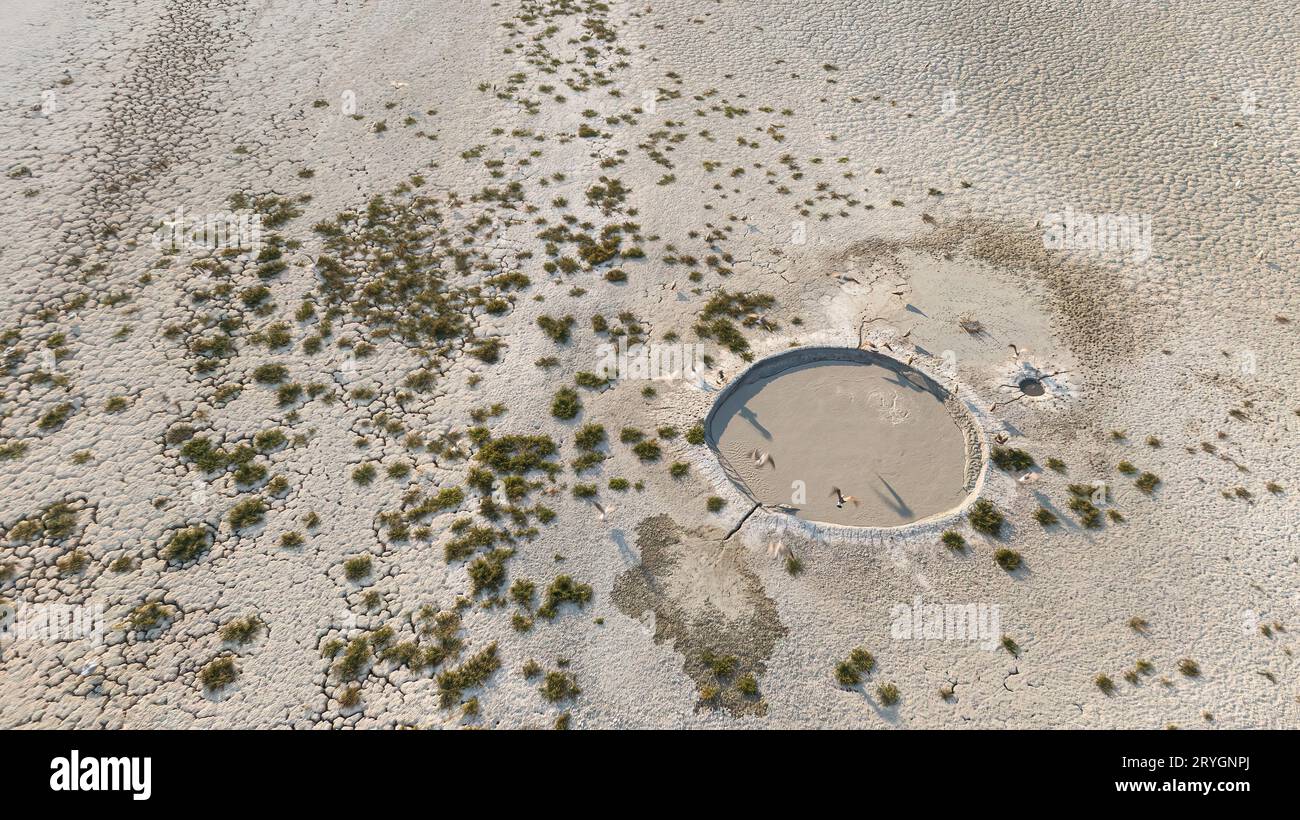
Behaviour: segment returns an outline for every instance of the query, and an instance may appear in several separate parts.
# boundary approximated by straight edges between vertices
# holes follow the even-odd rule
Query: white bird
[[[1027,471],[1017,479],[1019,483],[1025,485],[1031,484],[1038,481],[1041,473],[1031,471]]]
[[[858,499],[854,496],[850,495],[846,496],[842,492],[837,486],[832,488],[831,496],[837,498],[837,508],[842,508],[846,502],[852,503],[855,507],[858,506]]]
[[[790,548],[783,542],[779,540],[774,540],[769,542],[768,547],[768,552],[770,556],[779,560],[789,557],[790,553]]]
[[[599,518],[602,522],[606,521],[609,513],[615,509],[611,506],[608,510],[598,502],[593,500],[592,503],[599,513]]]
[[[769,453],[761,451],[756,448],[748,453],[748,456],[752,461],[755,467],[760,468],[768,464],[772,465],[775,470],[775,464]]]

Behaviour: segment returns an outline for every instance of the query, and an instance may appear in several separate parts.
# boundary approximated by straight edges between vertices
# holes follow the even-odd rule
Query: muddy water
[[[965,437],[945,406],[941,389],[914,373],[876,364],[841,362],[806,363],[737,386],[713,415],[710,432],[719,452],[756,501],[789,506],[800,519],[856,526],[899,526],[952,509],[965,498]],[[756,449],[771,456],[761,468],[749,454]],[[838,506],[832,488],[857,499]],[[798,495],[799,481],[806,490],[802,498]]]

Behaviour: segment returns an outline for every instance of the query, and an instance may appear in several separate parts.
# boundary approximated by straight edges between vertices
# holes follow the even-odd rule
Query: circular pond
[[[959,507],[969,493],[978,469],[978,447],[968,433],[972,424],[963,407],[938,382],[900,362],[869,351],[847,348],[802,348],[757,362],[720,394],[705,423],[709,443],[730,479],[754,501],[810,521],[862,527],[888,527],[906,525]]]

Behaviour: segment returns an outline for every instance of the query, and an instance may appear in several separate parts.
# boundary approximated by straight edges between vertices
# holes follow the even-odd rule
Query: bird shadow
[[[748,422],[767,440],[772,440],[773,437],[770,431],[759,422],[754,411],[746,407],[741,407],[736,413]]]
[[[610,537],[618,549],[619,554],[628,566],[634,566],[640,562],[640,557],[628,544],[625,532],[620,528],[616,528],[610,531]]]
[[[889,482],[877,473],[877,477],[889,492],[890,497],[887,497],[874,487],[872,488],[874,493],[888,506],[897,514],[901,517],[913,517],[913,511],[889,483]]]
[[[929,394],[938,401],[942,402],[946,397],[944,391],[938,385],[933,383],[926,377],[914,371],[910,374],[900,370],[891,369],[892,375],[885,378],[886,382],[914,392],[923,392]]]

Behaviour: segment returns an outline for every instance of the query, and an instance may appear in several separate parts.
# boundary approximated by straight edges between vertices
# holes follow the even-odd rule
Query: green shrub
[[[876,695],[882,706],[886,707],[890,707],[896,704],[900,698],[900,694],[898,688],[892,683],[882,683],[876,687]]]
[[[345,709],[350,709],[360,704],[361,699],[361,689],[360,685],[356,683],[351,683],[338,694],[338,701],[340,706]]]
[[[228,513],[228,520],[236,531],[250,527],[260,523],[264,520],[268,505],[260,498],[255,497],[243,500],[234,505]]]
[[[850,652],[848,661],[854,669],[864,674],[868,674],[874,670],[875,666],[875,660],[873,654],[863,647],[857,647]]]
[[[540,689],[541,693],[546,700],[553,703],[568,699],[572,699],[581,693],[574,677],[569,673],[557,671],[547,672]]]
[[[995,552],[994,557],[996,562],[1000,567],[1009,572],[1016,570],[1022,565],[1022,556],[1017,552],[1007,548],[1000,548]]]
[[[288,407],[294,404],[301,399],[304,391],[303,387],[298,383],[280,385],[277,391],[277,402],[279,407]]]
[[[595,449],[606,440],[606,431],[602,425],[595,423],[587,423],[575,432],[575,444],[579,449],[590,451]]]
[[[1035,465],[1035,461],[1027,452],[1018,449],[995,446],[991,452],[991,460],[1001,470],[1009,472],[1019,472],[1030,469]]]
[[[261,619],[253,615],[231,620],[224,625],[220,632],[220,636],[223,641],[240,645],[246,645],[256,638],[264,628],[264,624]]]
[[[581,454],[571,462],[571,466],[575,474],[580,474],[585,471],[593,468],[603,462],[607,458],[606,454],[596,451],[589,451]]]
[[[857,685],[861,683],[861,675],[858,669],[853,666],[849,661],[842,661],[835,667],[835,677],[837,682],[842,686],[849,687]]]
[[[566,387],[560,389],[554,396],[551,406],[551,412],[554,417],[563,420],[570,420],[576,417],[580,411],[582,406],[577,392],[571,388]]]
[[[651,462],[659,460],[662,454],[661,448],[657,440],[652,439],[648,439],[638,443],[633,447],[633,451],[642,462]]]
[[[210,545],[209,536],[207,528],[201,525],[193,525],[174,532],[163,549],[161,554],[164,559],[174,563],[187,563],[207,551]]]
[[[283,446],[287,443],[287,438],[283,431],[277,428],[273,428],[259,432],[255,435],[253,441],[254,447],[260,452],[267,452],[275,450]]]
[[[505,561],[515,553],[511,548],[499,548],[478,557],[470,563],[467,569],[470,578],[473,595],[477,595],[485,591],[496,591],[505,581]]]
[[[565,603],[575,603],[580,609],[589,602],[592,596],[592,588],[588,585],[577,582],[567,575],[560,575],[555,578],[547,590],[543,605],[539,608],[538,613],[549,620],[554,618],[558,613],[558,608]]]
[[[1008,635],[1003,635],[1000,642],[1002,647],[1010,654],[1017,659],[1020,654],[1020,647],[1016,641]]]
[[[255,368],[252,374],[255,381],[261,384],[269,385],[278,384],[285,381],[288,376],[288,370],[286,365],[275,363],[261,365]]]
[[[1089,496],[1073,494],[1067,504],[1070,510],[1078,515],[1083,526],[1090,529],[1100,528],[1102,524],[1102,511],[1092,503]]]
[[[147,632],[155,628],[173,616],[174,612],[173,608],[155,601],[143,603],[133,609],[127,619],[127,623],[132,630],[140,632]]]
[[[334,667],[339,679],[348,680],[358,678],[371,658],[371,647],[368,639],[364,637],[359,637],[349,642],[342,656]]]
[[[74,575],[82,572],[90,563],[90,555],[85,551],[78,548],[66,553],[56,561],[56,565],[61,575]]]
[[[1135,482],[1135,486],[1142,492],[1149,495],[1153,493],[1155,489],[1161,482],[1160,478],[1150,472],[1143,472]]]
[[[511,599],[518,605],[526,609],[531,609],[535,595],[535,584],[531,581],[524,579],[517,579],[511,586],[509,591]]]
[[[542,328],[546,335],[557,343],[562,344],[567,343],[570,339],[570,330],[575,323],[573,316],[566,316],[561,319],[557,319],[543,314],[537,321],[538,326]]]
[[[496,537],[495,531],[486,527],[473,527],[465,530],[448,541],[445,546],[445,558],[448,563],[468,557],[480,549],[490,546],[495,543]]]
[[[470,355],[488,364],[494,364],[499,360],[502,344],[500,339],[485,339],[475,342],[468,350]],[[412,389],[420,389],[418,386]]]
[[[968,517],[973,528],[980,532],[996,537],[1000,535],[1005,520],[1003,515],[994,504],[986,499],[979,499],[971,506]]]
[[[43,431],[49,431],[61,427],[72,413],[74,409],[71,403],[64,402],[59,404],[41,416],[38,422],[38,428]]]
[[[78,515],[75,509],[66,502],[58,502],[46,507],[41,516],[41,525],[46,536],[58,540],[64,539],[73,533],[77,525]]]
[[[212,660],[199,671],[199,678],[205,690],[212,691],[219,690],[233,683],[238,678],[239,672],[232,656],[222,656]]]
[[[440,706],[445,709],[454,705],[460,700],[463,690],[482,685],[501,666],[496,643],[492,643],[486,648],[468,659],[458,667],[443,672],[438,675],[437,682],[440,698]]]
[[[720,679],[729,677],[734,673],[738,660],[735,656],[719,654],[710,649],[706,649],[701,656],[701,660],[716,678]]]
[[[543,470],[549,473],[553,473],[559,470],[559,465],[546,460],[557,452],[557,445],[547,436],[523,436],[513,435],[489,439],[482,444],[475,458],[500,474],[521,474],[533,470]]]
[[[344,573],[347,580],[355,582],[363,579],[369,576],[372,571],[372,559],[370,555],[361,555],[346,560],[343,565]]]

